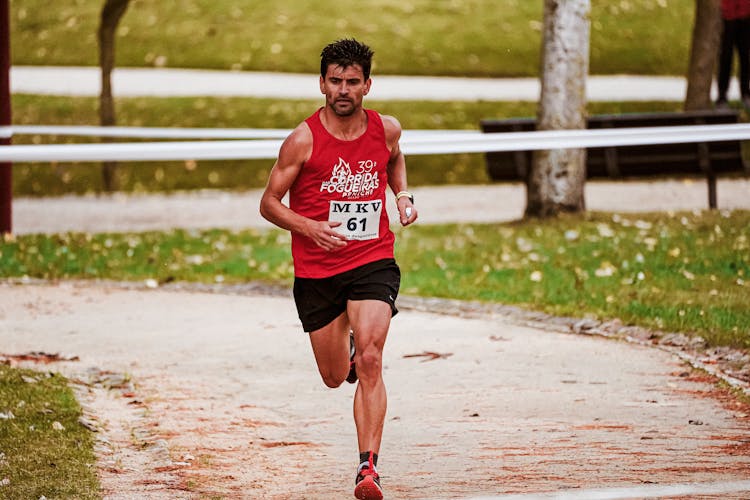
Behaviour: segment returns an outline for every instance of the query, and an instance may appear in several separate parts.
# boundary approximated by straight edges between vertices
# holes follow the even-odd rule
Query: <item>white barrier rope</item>
[[[0,126],[0,137],[10,137],[14,135],[55,135],[89,137],[153,138],[154,139],[284,139],[291,133],[291,129],[226,128],[172,128],[111,126],[107,127],[97,126],[28,125]],[[404,130],[404,137],[436,134],[455,133],[475,133],[475,130]]]
[[[401,142],[402,151],[407,155],[418,155],[561,149],[681,143],[693,143],[750,139],[750,124],[725,124],[721,125],[709,125],[580,130],[565,130],[499,133],[488,134],[472,131],[443,131],[431,133],[405,133]],[[0,162],[62,162],[137,161],[257,159],[276,159],[282,140],[260,140],[120,143],[100,144],[30,145],[0,146]]]
[[[23,126],[15,125],[8,128],[12,135],[55,135],[89,137],[153,138],[158,139],[282,139],[289,135],[291,129],[242,129],[220,128],[166,128],[144,127],[61,126],[47,125],[29,125]]]

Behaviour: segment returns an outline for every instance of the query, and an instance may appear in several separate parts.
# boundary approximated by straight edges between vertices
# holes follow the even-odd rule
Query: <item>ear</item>
[[[322,94],[326,94],[324,83],[324,78],[321,76],[319,79],[320,90]]]
[[[365,83],[364,88],[363,95],[367,95],[369,93],[372,81],[371,78],[368,78]]]

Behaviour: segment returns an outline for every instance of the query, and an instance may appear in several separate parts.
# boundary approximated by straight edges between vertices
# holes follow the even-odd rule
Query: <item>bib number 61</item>
[[[346,224],[347,229],[352,232],[357,230],[361,226],[360,231],[365,232],[366,230],[367,220],[366,218],[362,218],[358,220],[357,218],[350,218]]]
[[[352,240],[368,240],[377,239],[379,235],[380,220],[382,211],[382,200],[371,200],[369,201],[331,201],[328,220],[332,222],[338,222],[342,224],[334,229],[347,239]]]

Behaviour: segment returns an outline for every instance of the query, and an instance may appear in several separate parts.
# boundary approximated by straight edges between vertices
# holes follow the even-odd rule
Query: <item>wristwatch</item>
[[[408,198],[413,205],[414,203],[414,197],[410,192],[406,191],[401,191],[396,194],[396,201],[400,200],[400,198],[404,197],[408,197]]]

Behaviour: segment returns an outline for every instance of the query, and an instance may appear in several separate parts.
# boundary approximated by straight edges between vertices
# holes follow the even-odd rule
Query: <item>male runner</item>
[[[395,301],[400,285],[400,271],[394,259],[394,234],[390,231],[386,205],[386,185],[394,191],[401,224],[406,226],[418,219],[412,196],[407,190],[405,159],[398,146],[402,128],[395,118],[364,109],[361,102],[371,87],[370,71],[373,52],[368,47],[352,38],[329,43],[321,53],[320,91],[325,95],[325,105],[296,127],[282,145],[261,200],[260,212],[269,221],[292,232],[292,251],[295,272],[294,297],[303,328],[308,333],[321,378],[329,388],[339,387],[345,379],[352,383],[359,379],[354,398],[354,416],[360,452],[354,494],[359,499],[382,499],[383,495],[376,467],[386,411],[386,392],[382,377],[382,354],[391,319],[397,312]],[[289,208],[281,202],[289,191]]]

